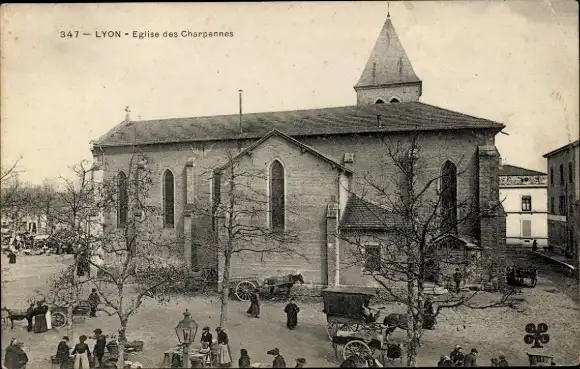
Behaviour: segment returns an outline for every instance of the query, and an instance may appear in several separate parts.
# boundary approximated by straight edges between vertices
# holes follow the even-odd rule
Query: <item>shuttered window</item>
[[[525,238],[531,238],[531,220],[522,220],[522,237]]]

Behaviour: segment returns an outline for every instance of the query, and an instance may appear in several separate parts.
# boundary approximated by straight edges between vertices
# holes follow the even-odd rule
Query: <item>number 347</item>
[[[64,31],[60,31],[60,38],[67,38],[65,37],[74,38],[72,37],[77,38],[79,34],[79,32],[77,31],[67,31],[69,32]]]

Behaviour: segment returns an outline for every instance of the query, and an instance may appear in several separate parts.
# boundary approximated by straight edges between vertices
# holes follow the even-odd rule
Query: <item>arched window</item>
[[[393,98],[388,102],[393,103],[398,103],[400,102],[399,99],[395,98]]]
[[[117,226],[120,228],[124,227],[127,223],[128,213],[128,184],[127,177],[124,172],[120,171],[118,175],[117,181],[118,189],[118,199],[117,222]]]
[[[285,228],[285,183],[284,176],[285,178],[284,168],[279,160],[274,160],[270,168],[269,198],[270,210],[269,214],[270,218],[270,222],[269,222],[271,230],[276,231],[283,231]]]
[[[384,104],[384,101],[382,99],[378,99],[375,103],[376,104]]]
[[[165,170],[163,177],[163,215],[164,223],[163,221],[164,228],[174,228],[174,174],[169,170]]]
[[[457,233],[457,167],[450,161],[446,161],[442,167],[441,184],[441,226],[443,232]]]

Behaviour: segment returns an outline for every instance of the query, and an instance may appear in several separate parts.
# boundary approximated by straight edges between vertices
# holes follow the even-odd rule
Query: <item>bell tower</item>
[[[360,78],[354,88],[357,94],[357,105],[366,105],[378,103],[392,103],[414,101],[418,101],[422,93],[422,81],[417,77],[395,30],[388,13],[386,20]]]

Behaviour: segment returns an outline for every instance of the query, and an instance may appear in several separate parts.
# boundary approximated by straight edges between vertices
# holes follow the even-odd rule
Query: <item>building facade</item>
[[[370,176],[383,185],[385,193],[397,193],[398,187],[391,180],[396,169],[386,150],[417,135],[423,164],[418,185],[444,173],[450,178],[446,210],[467,218],[456,229],[461,244],[476,243],[486,257],[502,260],[505,243],[505,217],[501,207],[480,218],[466,216],[499,201],[499,170],[500,156],[495,146],[495,137],[505,125],[419,102],[422,83],[416,75],[388,16],[355,90],[358,104],[352,106],[305,110],[143,121],[132,121],[128,118],[92,143],[93,158],[100,171],[94,176],[103,182],[124,176],[136,146],[146,156],[152,172],[152,186],[147,202],[163,208],[163,213],[155,218],[155,226],[160,234],[183,240],[179,251],[193,267],[222,269],[223,261],[215,243],[224,224],[217,211],[228,199],[228,168],[235,167],[244,173],[261,172],[245,182],[255,196],[263,196],[247,218],[248,227],[293,233],[298,236],[292,247],[301,257],[250,251],[237,253],[231,261],[231,276],[255,275],[259,278],[289,274],[299,270],[308,283],[320,285],[365,285],[369,283],[362,269],[345,265],[346,254],[339,237],[346,232],[372,233],[384,231],[368,211],[361,211],[359,198],[365,193],[372,201],[373,195],[365,179]],[[114,228],[128,214],[119,211],[104,214],[106,226]],[[247,242],[254,247],[268,247]]]
[[[502,165],[500,169],[500,196],[506,215],[506,243],[511,244],[525,245],[531,247],[534,239],[541,246],[547,246],[547,174],[511,165]]]
[[[578,168],[580,161],[580,149],[579,141],[575,141],[565,146],[561,147],[542,156],[547,159],[548,177],[548,242],[550,247],[555,251],[565,255],[566,254],[578,261],[578,244],[579,240],[576,236],[579,225],[574,221],[576,210],[574,205],[580,198],[580,176]]]

